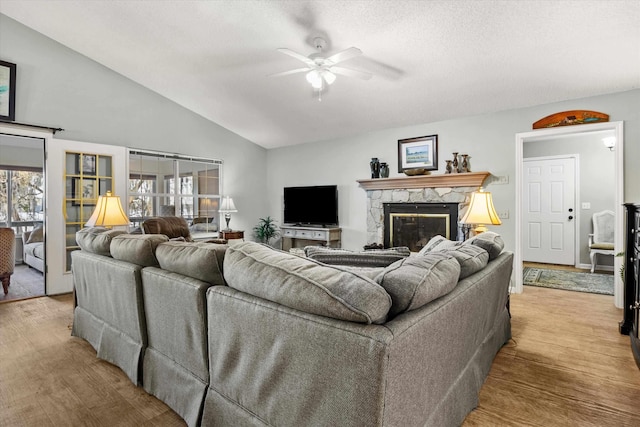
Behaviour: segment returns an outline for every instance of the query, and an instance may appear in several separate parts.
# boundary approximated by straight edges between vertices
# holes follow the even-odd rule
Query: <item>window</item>
[[[134,150],[129,151],[129,173],[128,214],[133,226],[138,226],[147,218],[157,216],[180,216],[186,219],[188,223],[201,222],[219,225],[219,219],[217,213],[220,197],[220,174],[222,162],[218,160],[190,157],[172,154]]]
[[[17,235],[32,229],[34,225],[43,222],[44,218],[43,204],[44,196],[44,181],[42,169],[17,167],[17,168],[0,166],[0,226],[13,228]]]

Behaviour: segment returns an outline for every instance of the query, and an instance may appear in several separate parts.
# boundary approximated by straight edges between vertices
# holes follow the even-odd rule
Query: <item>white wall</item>
[[[580,205],[575,207],[576,218],[579,223],[578,231],[581,244],[578,261],[583,264],[590,264],[588,245],[588,234],[592,232],[591,220],[593,213],[605,210],[615,211],[615,153],[604,146],[602,140],[606,136],[611,136],[613,132],[580,135],[560,138],[552,140],[527,142],[523,145],[523,158],[572,154],[579,154],[579,201],[590,203],[590,209],[582,209]],[[598,263],[604,265],[613,265],[611,257],[600,257]]]
[[[257,221],[258,217],[267,215],[266,170],[266,150],[214,123],[143,87],[101,65],[5,16],[0,14],[0,59],[17,64],[16,111],[16,122],[36,124],[64,128],[55,137],[65,139],[184,154],[224,160],[222,183],[224,193],[232,195],[239,212],[233,215],[234,228],[250,230]]]
[[[341,139],[270,150],[267,155],[269,167],[267,172],[269,209],[270,215],[280,220],[282,216],[282,190],[284,186],[300,185],[337,184],[339,189],[339,214],[340,224],[343,229],[343,247],[350,249],[360,249],[366,242],[366,193],[358,185],[355,180],[369,178],[369,162],[371,157],[377,157],[391,165],[391,176],[399,176],[397,169],[397,140],[406,138],[438,134],[439,170],[434,173],[444,173],[445,159],[450,159],[453,151],[470,154],[471,171],[488,171],[497,176],[509,176],[509,182],[506,186],[489,183],[484,187],[493,193],[495,206],[498,211],[509,210],[510,218],[503,220],[503,225],[490,228],[503,235],[507,249],[514,250],[515,242],[515,176],[515,133],[531,131],[532,123],[552,113],[580,109],[600,111],[609,114],[611,121],[624,121],[625,145],[625,201],[640,201],[640,169],[635,165],[640,157],[640,90],[631,91],[477,116],[383,130]]]

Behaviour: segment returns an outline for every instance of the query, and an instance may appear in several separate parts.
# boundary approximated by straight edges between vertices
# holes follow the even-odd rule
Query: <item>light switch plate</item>
[[[581,204],[581,208],[584,209],[591,209],[591,207],[590,202],[582,202]]]
[[[505,175],[506,176],[496,176],[495,180],[491,183],[494,184],[500,184],[498,185],[508,184],[509,182],[509,176]]]
[[[505,210],[497,212],[500,219],[508,219],[509,217],[509,212],[508,210]]]

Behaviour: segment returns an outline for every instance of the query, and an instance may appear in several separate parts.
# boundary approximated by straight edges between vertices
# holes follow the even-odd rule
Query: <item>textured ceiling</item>
[[[632,89],[640,87],[640,1],[412,1],[391,0],[361,1],[97,1],[1,0],[0,12],[30,27],[265,148],[332,139],[392,127],[424,123]],[[369,81],[340,76],[318,102],[302,73],[276,78],[266,76],[302,66],[300,62],[275,50],[283,46],[306,55],[314,52],[312,38],[323,35],[329,43],[329,54],[356,45],[364,54],[342,65],[375,74]]]

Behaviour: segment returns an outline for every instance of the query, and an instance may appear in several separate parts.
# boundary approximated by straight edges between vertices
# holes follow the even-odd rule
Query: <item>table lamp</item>
[[[493,204],[491,192],[487,192],[480,190],[472,193],[469,207],[462,219],[460,223],[475,225],[473,233],[478,234],[488,230],[485,224],[500,225],[501,222],[496,212]]]
[[[232,199],[228,196],[225,196],[222,201],[219,211],[220,213],[224,213],[226,224],[226,229],[223,231],[231,231],[229,224],[231,217],[231,213],[237,212],[237,210]]]

